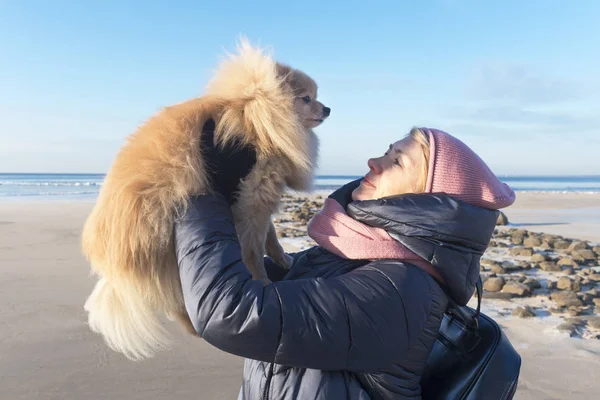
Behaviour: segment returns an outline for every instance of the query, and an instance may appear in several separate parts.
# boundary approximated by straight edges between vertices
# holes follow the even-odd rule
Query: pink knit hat
[[[510,187],[498,179],[482,159],[461,141],[447,133],[436,129],[420,128],[429,135],[430,149],[430,156],[427,181],[425,193],[445,193],[452,197],[470,204],[484,208],[497,210],[512,205],[515,200],[515,193]]]

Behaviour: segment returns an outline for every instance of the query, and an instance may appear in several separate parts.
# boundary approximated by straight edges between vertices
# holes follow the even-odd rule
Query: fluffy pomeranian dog
[[[90,328],[103,336],[108,346],[134,360],[152,357],[156,351],[167,348],[170,340],[159,318],[163,314],[181,323],[191,334],[196,334],[185,309],[174,246],[173,224],[179,213],[184,209],[190,195],[210,192],[211,188],[201,146],[202,127],[211,119],[215,122],[214,140],[217,147],[237,142],[254,146],[257,162],[248,175],[240,184],[232,210],[245,264],[255,279],[268,283],[263,261],[265,253],[282,266],[289,268],[291,261],[279,243],[270,217],[278,210],[281,196],[287,187],[302,192],[311,189],[318,150],[318,139],[312,130],[329,116],[330,110],[317,100],[317,84],[303,72],[277,62],[263,51],[242,40],[235,55],[230,55],[222,61],[207,88],[205,95],[165,108],[152,117],[128,137],[107,174],[96,204],[85,223],[82,234],[82,251],[99,280],[85,304]]]

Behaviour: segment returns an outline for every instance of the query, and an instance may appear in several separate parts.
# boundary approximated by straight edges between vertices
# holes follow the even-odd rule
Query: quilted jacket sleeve
[[[426,318],[427,310],[420,309],[422,301],[401,296],[404,285],[413,288],[423,286],[427,291],[427,280],[422,273],[405,280],[400,275],[404,269],[395,266],[372,268],[367,266],[334,278],[310,278],[276,282],[263,287],[261,283],[252,279],[241,259],[241,253],[230,209],[223,197],[218,194],[195,197],[185,215],[177,221],[175,228],[176,250],[186,308],[199,335],[213,345],[227,352],[244,357],[284,365],[325,370],[346,370],[358,372],[376,371],[402,356],[410,346],[409,338],[418,336],[418,331],[425,321],[414,320],[407,324],[408,312]],[[409,304],[414,311],[406,310],[404,303]]]

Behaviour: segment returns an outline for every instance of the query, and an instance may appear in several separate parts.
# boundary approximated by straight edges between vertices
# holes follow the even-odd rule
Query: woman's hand
[[[210,181],[215,191],[220,193],[225,196],[230,206],[234,204],[237,199],[236,193],[239,186],[240,180],[246,177],[252,169],[256,162],[256,154],[255,149],[251,146],[241,146],[237,143],[228,145],[225,147],[215,147],[214,139],[215,123],[212,119],[206,122],[203,128],[201,139],[201,150],[205,163]]]

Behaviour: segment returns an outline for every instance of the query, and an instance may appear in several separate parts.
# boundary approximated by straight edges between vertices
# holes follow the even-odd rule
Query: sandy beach
[[[36,201],[20,202],[0,202],[0,363],[0,400],[41,399],[236,399],[241,382],[242,360],[217,350],[203,341],[184,335],[174,323],[167,326],[175,332],[173,350],[161,353],[151,360],[135,363],[108,349],[99,337],[87,329],[83,303],[95,283],[79,250],[79,235],[85,218],[94,203],[87,201]],[[502,311],[515,308],[510,301],[486,300],[483,309],[496,317],[524,359],[516,399],[591,399],[600,398],[600,340],[572,337],[554,328],[561,316],[541,313],[537,318],[520,319]],[[506,211],[511,227],[600,243],[600,194],[550,194],[520,193],[516,204]],[[310,242],[304,237],[290,237],[286,234],[282,241],[289,250],[297,250]],[[520,304],[535,303],[535,298],[519,299]],[[279,226],[283,230],[286,226],[283,221]],[[499,253],[506,259],[510,257],[504,253]]]
[[[600,194],[594,193],[587,194],[569,193],[541,193],[519,192],[515,204],[505,211],[513,226],[536,232],[542,232],[555,234],[573,238],[595,242],[600,242]]]

